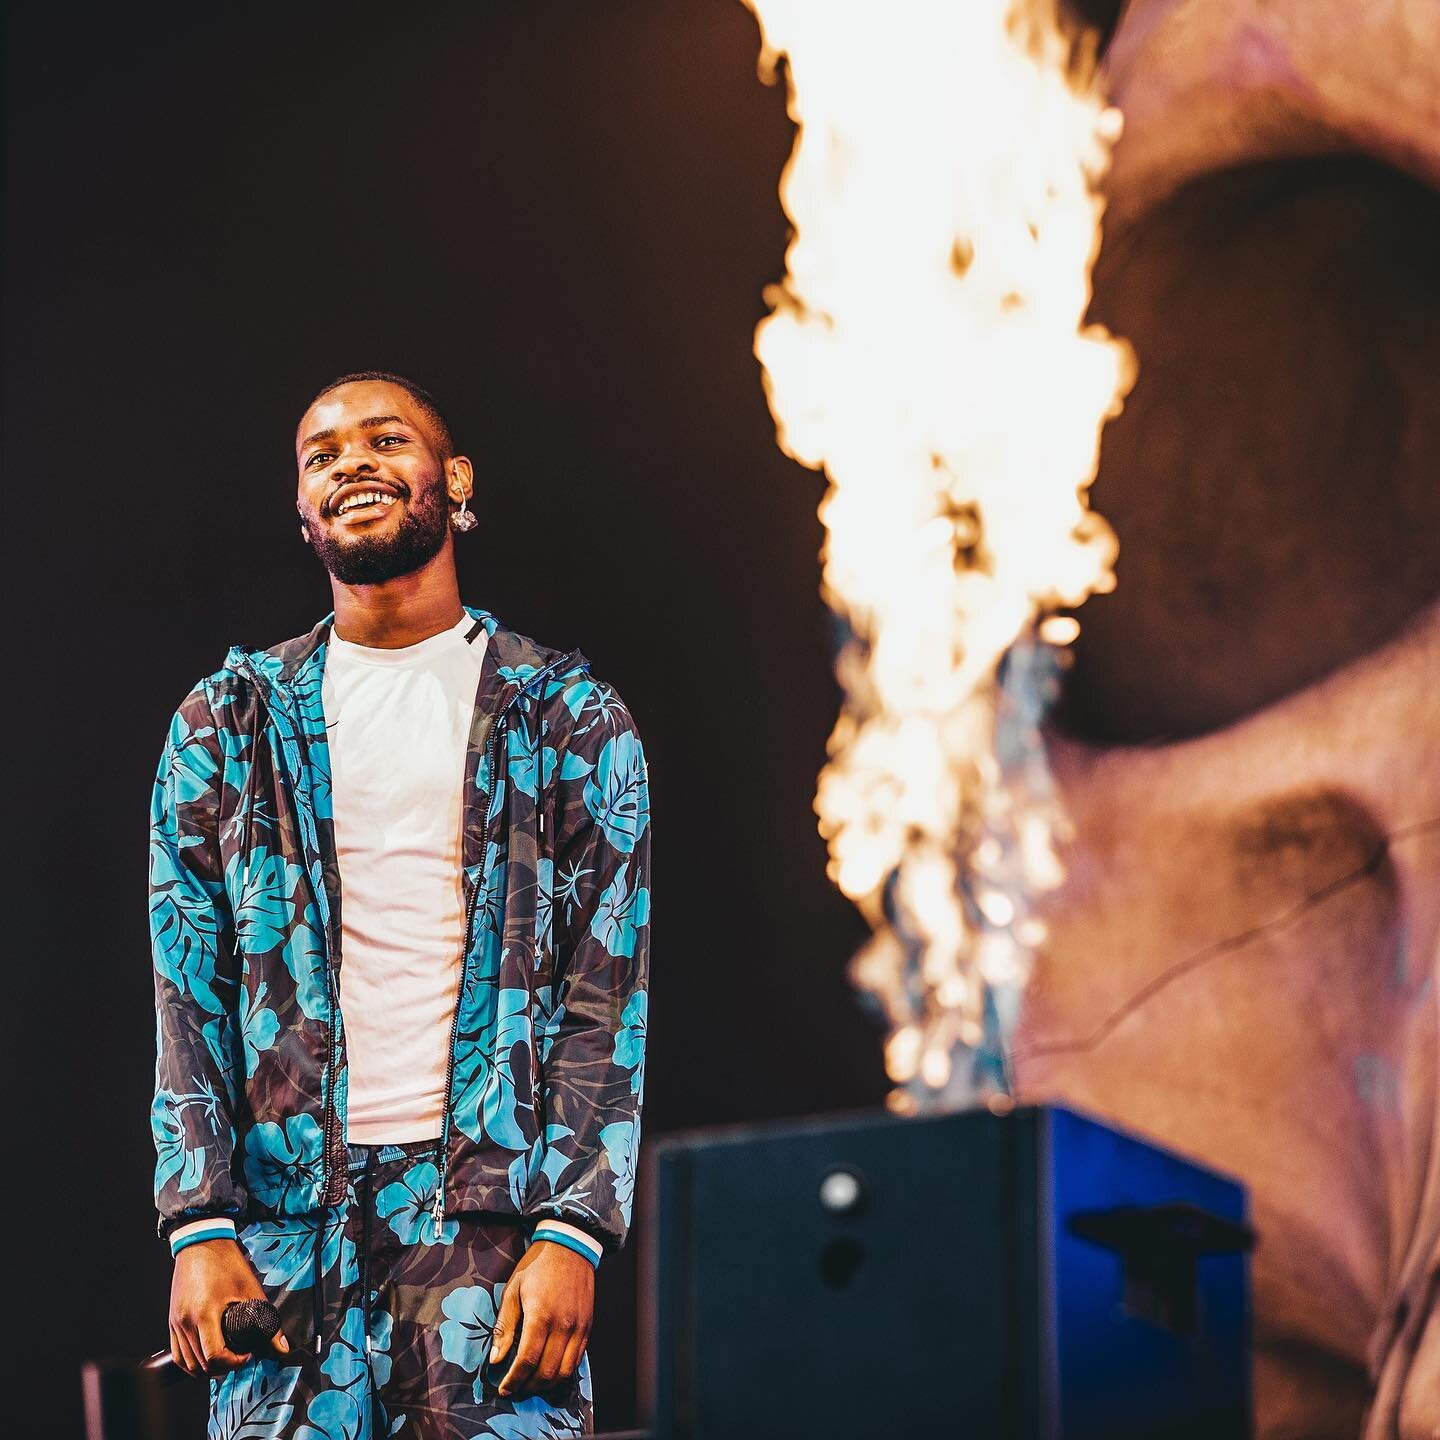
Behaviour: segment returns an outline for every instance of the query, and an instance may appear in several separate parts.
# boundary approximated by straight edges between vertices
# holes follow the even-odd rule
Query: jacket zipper
[[[444,1196],[448,1167],[448,1143],[451,1120],[451,1105],[460,1013],[467,976],[471,933],[484,873],[483,852],[481,871],[469,897],[460,960],[460,973],[451,1028],[442,1116],[442,1131],[439,1148],[437,1184],[431,1207],[434,1241],[441,1239],[444,1210]],[[487,741],[487,767],[491,788],[487,801],[487,810],[499,784],[495,759],[500,731],[514,705],[540,681],[576,658],[576,652],[571,652],[530,677],[506,703],[496,717]],[[544,759],[542,746],[538,759],[537,794],[543,802]]]

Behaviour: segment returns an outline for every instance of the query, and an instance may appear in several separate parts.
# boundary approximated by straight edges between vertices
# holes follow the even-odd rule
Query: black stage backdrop
[[[653,779],[655,920],[645,1137],[688,1126],[880,1103],[884,1086],[878,1034],[842,975],[864,925],[827,881],[810,802],[839,696],[829,673],[829,625],[817,593],[821,479],[779,455],[750,346],[764,284],[780,274],[787,226],[774,189],[791,140],[782,91],[756,82],[757,26],[738,0],[581,4],[84,7],[32,2],[6,13],[5,286],[8,718],[5,1008],[10,1025],[4,1283],[12,1318],[6,1432],[70,1440],[81,1432],[78,1365],[87,1353],[148,1350],[163,1343],[170,1260],[154,1234],[148,1120],[154,1030],[146,916],[146,807],[164,730],[177,701],[235,642],[270,643],[306,629],[330,607],[323,573],[296,533],[292,433],[309,395],[337,372],[397,368],[434,387],[478,473],[479,529],[459,544],[463,595],[548,644],[581,647],[635,711]],[[599,1423],[618,1428],[634,1415],[635,1233],[601,1271],[593,1351]]]

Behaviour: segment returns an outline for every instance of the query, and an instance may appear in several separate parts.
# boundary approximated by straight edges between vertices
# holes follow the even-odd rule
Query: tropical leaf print
[[[438,1167],[428,1160],[413,1165],[400,1179],[379,1190],[375,1202],[377,1213],[404,1244],[452,1244],[458,1232],[458,1220],[442,1220],[437,1235],[432,1212],[439,1179]]]
[[[632,1071],[631,1089],[638,1099],[643,1093],[643,1085],[648,999],[646,991],[637,991],[627,1002],[621,1017],[621,1027],[615,1037],[612,1055],[613,1062]]]
[[[567,781],[584,778],[592,774],[596,764],[579,753],[567,753],[562,763],[560,774],[561,779]]]
[[[261,1122],[247,1133],[245,1145],[245,1173],[253,1196],[272,1210],[289,1213],[296,1208],[309,1208],[318,1185],[322,1138],[320,1125],[313,1115],[303,1113],[286,1119],[283,1126],[272,1122]]]
[[[608,686],[594,681],[580,698],[578,705],[570,706],[576,722],[575,737],[583,737],[597,727],[609,730],[614,728],[623,708],[615,692]]]
[[[343,1212],[337,1207],[321,1211],[318,1227],[315,1216],[289,1217],[256,1220],[242,1229],[241,1240],[258,1274],[266,1285],[291,1289],[306,1289],[314,1283],[314,1250],[317,1228],[321,1231],[321,1277],[338,1272],[338,1283],[352,1284],[358,1275],[358,1263],[354,1244],[345,1233]]]
[[[547,699],[559,692],[573,719],[579,719],[589,697],[595,688],[595,682],[583,674],[572,678],[554,681],[547,689],[546,695]]]
[[[528,1397],[514,1404],[514,1414],[494,1416],[488,1419],[479,1439],[494,1437],[498,1440],[569,1440],[584,1433],[580,1416],[573,1412],[554,1406],[539,1395]]]
[[[574,1138],[574,1130],[561,1124],[546,1125],[544,1136],[536,1139],[527,1155],[518,1156],[511,1164],[509,1174],[511,1200],[517,1211],[523,1213],[527,1189],[536,1174],[542,1175],[552,1188],[557,1185],[564,1170],[574,1163],[572,1158],[559,1148],[561,1141]]]
[[[530,663],[522,663],[515,665],[501,665],[497,667],[497,673],[506,681],[522,685],[540,671],[541,667]]]
[[[622,732],[606,742],[597,762],[593,776],[585,785],[583,795],[586,807],[613,848],[629,854],[645,830],[649,817],[644,756],[638,739],[631,732]]]
[[[474,1377],[473,1394],[477,1405],[484,1399],[483,1369],[487,1361],[504,1288],[503,1282],[492,1286],[484,1284],[456,1287],[445,1296],[441,1308],[445,1317],[439,1328],[442,1356],[448,1361]]]
[[[477,930],[483,934],[497,938],[501,935],[504,916],[508,862],[498,858],[498,853],[491,856],[486,868],[488,877],[485,890],[478,907],[477,920]]]
[[[265,651],[237,648],[181,702],[164,745],[151,803],[151,924],[158,1034],[154,1114],[157,1204],[163,1217],[240,1213],[248,1195],[261,1210],[298,1219],[321,1204],[321,1177],[339,1181],[322,1156],[322,1126],[343,1135],[349,1061],[342,1014],[331,1003],[330,903],[340,894],[322,688],[329,617],[308,634]],[[481,613],[505,688],[489,692],[506,709],[480,721],[466,759],[472,777],[487,755],[496,766],[463,795],[464,899],[472,919],[452,1066],[447,1183],[464,1206],[468,1188],[522,1214],[582,1214],[615,1242],[627,1226],[611,1175],[624,1195],[642,1089],[649,931],[649,815],[644,758],[631,717],[613,689],[591,678],[582,656],[567,662]],[[315,1244],[293,1229],[254,1239],[256,1270],[289,1287],[312,1283],[300,1270]],[[383,1223],[420,1238],[429,1232],[430,1179],[417,1174],[388,1196]],[[302,1403],[288,1422],[322,1435],[349,1424],[341,1413],[309,1415]],[[344,1246],[327,1230],[321,1243],[326,1271],[347,1266]],[[552,789],[541,828],[535,812]]]
[[[551,949],[553,942],[553,914],[554,864],[550,858],[539,858],[536,867],[535,911],[536,948],[535,953],[537,967],[545,952]]]
[[[155,1180],[158,1189],[176,1176],[179,1193],[184,1194],[196,1189],[203,1178],[206,1155],[206,1146],[191,1146],[183,1117],[183,1110],[201,1100],[214,1100],[210,1095],[179,1095],[164,1088],[156,1092],[151,1111],[152,1131],[157,1153]]]
[[[232,898],[237,942],[240,949],[256,955],[283,947],[295,917],[294,891],[302,884],[304,872],[300,866],[261,849],[253,857],[235,856],[227,870],[227,890]]]
[[[182,805],[191,804],[203,798],[213,790],[219,769],[219,763],[207,741],[217,733],[213,727],[203,726],[178,735],[171,753],[171,781],[175,802]]]
[[[548,985],[535,989],[535,1012],[534,1032],[538,1058],[543,1068],[566,1013],[564,1004],[558,999],[558,986]]]
[[[602,1127],[599,1133],[607,1161],[613,1173],[615,1199],[621,1210],[625,1223],[629,1223],[635,1183],[635,1164],[639,1135],[639,1120],[627,1120]]]
[[[548,785],[553,774],[556,761],[556,750],[551,746],[540,747],[533,738],[526,720],[522,717],[507,729],[507,778],[518,790],[533,799],[537,799],[537,786]]]
[[[612,956],[628,958],[634,956],[638,931],[649,919],[649,889],[643,886],[629,887],[627,880],[628,862],[622,862],[609,886],[603,891],[589,925],[590,934],[600,941]]]
[[[227,1012],[207,1022],[202,1028],[203,1041],[226,1099],[233,1107],[239,1096],[237,1077],[237,1033],[238,1029],[237,1016]]]
[[[530,998],[528,990],[506,987],[494,994],[494,1007],[478,1031],[462,1030],[457,1055],[464,1058],[466,1081],[457,1091],[455,1118],[463,1133],[478,1139],[482,1136],[509,1150],[525,1150],[529,1144],[517,1114],[518,1101],[511,1056],[512,1046],[529,1046],[530,1018]]]
[[[322,1020],[328,1017],[327,969],[328,957],[318,914],[313,901],[307,903],[302,913],[291,927],[281,958],[295,986],[296,999],[303,1015],[309,1020]]]
[[[181,868],[178,851],[161,836],[152,841],[150,852],[150,926],[154,961],[157,971],[180,991],[193,997],[208,1014],[219,1015],[227,1008],[217,989],[219,922],[212,897],[193,873]]]
[[[328,1389],[320,1392],[311,1399],[306,1414],[306,1422],[295,1431],[295,1440],[371,1440],[364,1405],[353,1395],[345,1389]]]
[[[302,1373],[298,1366],[282,1366],[278,1361],[264,1360],[251,1363],[225,1376],[218,1386],[211,1408],[209,1440],[270,1440],[288,1424],[294,1411],[293,1398]]]
[[[246,1075],[254,1075],[261,1054],[272,1047],[279,1032],[279,1023],[274,1011],[263,1004],[268,988],[265,982],[261,981],[253,994],[245,987],[240,987],[240,1020]]]
[[[371,1377],[378,1389],[388,1384],[392,1362],[390,1353],[393,1324],[391,1314],[379,1309],[372,1311],[368,1349],[364,1308],[352,1305],[346,1310],[338,1337],[325,1347],[325,1359],[320,1369],[337,1388],[363,1391]]]
[[[585,877],[595,873],[594,867],[582,867],[577,861],[570,865],[560,867],[557,897],[565,902],[565,922],[567,926],[571,924],[575,909],[585,901],[584,884]]]

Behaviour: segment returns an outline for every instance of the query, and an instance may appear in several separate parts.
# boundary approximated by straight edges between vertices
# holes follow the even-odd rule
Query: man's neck
[[[331,578],[335,614],[334,633],[347,642],[372,648],[391,649],[415,644],[456,625],[464,614],[452,559],[448,547],[417,572],[374,585],[348,585]]]

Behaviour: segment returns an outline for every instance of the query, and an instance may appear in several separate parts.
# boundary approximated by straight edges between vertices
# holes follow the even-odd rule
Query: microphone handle
[[[267,1301],[233,1301],[226,1306],[221,1318],[222,1335],[228,1348],[240,1354],[253,1354],[266,1347],[280,1329],[278,1311]],[[141,1366],[142,1371],[153,1375],[163,1384],[170,1385],[187,1375],[175,1362],[169,1349],[154,1352]]]

